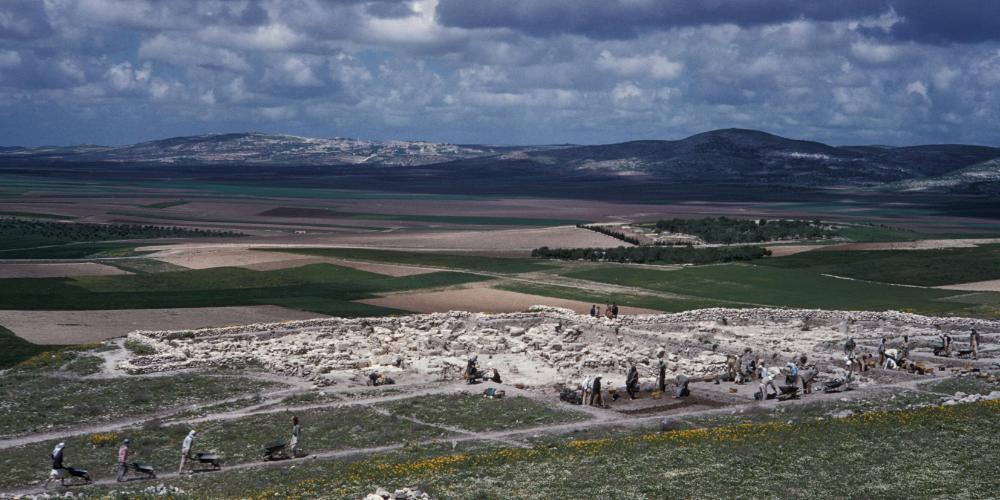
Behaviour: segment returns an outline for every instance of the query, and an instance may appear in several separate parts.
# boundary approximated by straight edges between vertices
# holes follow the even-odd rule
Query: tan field
[[[978,292],[987,291],[1000,292],[1000,279],[996,280],[990,280],[957,284],[941,286],[937,288],[953,290],[974,291]]]
[[[581,314],[587,314],[593,304],[572,300],[562,299],[480,287],[439,291],[396,294],[378,298],[359,301],[367,304],[421,313],[456,310],[499,313],[527,311],[532,305],[543,305],[570,309]],[[659,314],[659,311],[629,307],[620,307],[620,315],[651,314]],[[603,311],[605,304],[597,304]]]
[[[320,317],[320,314],[267,305],[252,306],[193,308],[75,311],[30,311],[0,310],[0,323],[21,337],[34,343],[52,345],[90,343],[124,335],[138,329],[159,329],[198,328],[260,322],[299,320]]]

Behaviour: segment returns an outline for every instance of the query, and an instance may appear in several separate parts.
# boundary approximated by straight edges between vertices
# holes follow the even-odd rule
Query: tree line
[[[631,236],[619,231],[615,231],[609,228],[609,226],[595,225],[577,224],[576,227],[586,229],[610,236],[619,240],[636,245],[640,244],[639,240],[633,236]]]
[[[631,263],[686,264],[702,264],[720,262],[744,261],[762,258],[771,254],[768,249],[758,246],[712,247],[684,247],[650,246],[628,247],[621,246],[616,248],[553,248],[543,247],[532,250],[532,257],[567,260],[580,260]]]
[[[658,231],[695,235],[707,243],[719,243],[724,244],[760,242],[795,239],[825,239],[834,237],[836,232],[822,224],[819,220],[808,221],[804,220],[752,220],[721,217],[716,218],[711,217],[700,219],[680,219],[660,220],[655,224]]]
[[[183,228],[175,226],[165,226],[134,224],[103,224],[47,221],[12,217],[10,218],[0,218],[0,236],[7,238],[19,238],[28,237],[62,241],[91,241],[177,237],[227,237],[244,236],[239,232]]]

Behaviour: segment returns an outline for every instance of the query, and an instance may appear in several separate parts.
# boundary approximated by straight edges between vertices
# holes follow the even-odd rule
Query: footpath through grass
[[[400,311],[352,302],[392,291],[450,286],[486,279],[477,275],[453,272],[438,272],[402,277],[394,277],[327,264],[315,264],[296,268],[268,271],[256,271],[232,267],[129,275],[88,277],[0,280],[0,308],[32,310],[89,310],[231,306],[270,304],[340,316],[384,315]]]
[[[261,248],[253,250],[301,254],[361,261],[379,262],[473,271],[512,274],[540,271],[552,269],[553,265],[524,258],[507,258],[422,252],[341,248]]]
[[[921,498],[987,498],[1000,489],[1000,455],[994,452],[1000,441],[1000,401],[955,406],[871,413],[842,419],[825,419],[787,424],[783,420],[667,432],[615,432],[592,439],[553,438],[530,449],[429,447],[357,460],[303,463],[294,468],[282,467],[204,475],[188,479],[167,481],[184,489],[188,498],[220,497],[360,498],[381,486],[390,489],[416,486],[440,498],[679,498],[869,498],[892,497]],[[104,493],[129,488],[120,486],[97,489]]]
[[[786,269],[803,269],[809,271],[872,281],[922,286],[937,286],[995,279],[1000,279],[1000,245],[993,244],[967,248],[953,248],[926,250],[829,251],[811,251],[775,258],[761,260],[755,264]]]
[[[782,307],[845,310],[898,310],[932,314],[988,314],[987,308],[994,307],[992,300],[997,293],[967,294],[946,290],[894,286],[825,276],[807,270],[740,264],[727,264],[686,268],[674,271],[662,271],[624,267],[603,267],[566,273],[567,277],[681,294],[703,299]]]

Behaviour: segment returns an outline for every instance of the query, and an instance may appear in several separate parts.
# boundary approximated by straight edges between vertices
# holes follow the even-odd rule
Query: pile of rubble
[[[391,493],[387,490],[383,488],[378,488],[375,493],[370,494],[365,497],[364,500],[429,500],[433,498],[427,494],[416,488],[405,488],[396,490]]]
[[[942,398],[942,406],[953,406],[959,404],[964,404],[973,403],[981,401],[987,401],[1000,400],[1000,391],[992,391],[988,394],[966,394],[962,392],[957,392],[952,396],[947,396]]]
[[[745,346],[772,360],[806,354],[815,360],[837,353],[848,335],[863,341],[904,332],[914,338],[934,335],[943,328],[966,329],[972,324],[983,332],[1000,332],[1000,322],[927,317],[903,313],[838,312],[807,310],[751,309],[707,309],[676,314],[632,316],[610,319],[579,315],[567,309],[537,306],[524,313],[493,314],[454,312],[394,317],[350,319],[335,318],[185,331],[139,331],[128,334],[129,340],[153,347],[155,355],[131,356],[119,365],[131,375],[196,367],[259,366],[271,372],[306,377],[322,386],[372,370],[409,373],[437,379],[458,378],[467,358],[474,354],[504,373],[521,373],[520,379],[576,381],[583,374],[620,373],[634,362],[644,376],[651,377],[658,359],[664,359],[669,371],[698,377],[724,372],[728,354],[739,354]]]

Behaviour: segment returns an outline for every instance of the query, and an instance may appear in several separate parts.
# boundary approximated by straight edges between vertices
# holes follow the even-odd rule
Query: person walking
[[[661,393],[665,392],[666,385],[665,376],[666,369],[666,365],[665,361],[661,357],[658,361],[657,369],[658,368],[657,384],[657,388]]]
[[[972,328],[970,335],[970,346],[972,351],[972,355],[973,359],[978,359],[978,348],[980,340],[980,336],[978,332],[975,328]]]
[[[130,440],[126,437],[122,442],[119,448],[117,457],[118,461],[117,472],[117,481],[122,482],[127,472],[127,462],[129,454],[129,448]]]
[[[182,445],[180,465],[178,470],[178,474],[183,473],[187,460],[192,459],[191,452],[194,440],[196,436],[196,430],[191,430],[183,441]]]
[[[51,460],[51,472],[43,488],[47,489],[51,481],[59,479],[61,485],[65,486],[65,478],[67,472],[63,464],[65,443],[59,442],[54,448],[50,456]]]
[[[856,344],[853,337],[849,337],[844,346],[844,352],[845,356],[850,357],[848,358],[854,359],[855,355]]]
[[[639,391],[639,375],[636,367],[633,363],[627,373],[626,380],[626,390],[629,395],[630,399],[634,400],[636,399],[636,395]]]
[[[299,446],[301,434],[301,429],[298,417],[293,415],[292,424],[293,422],[292,430],[292,434],[291,439],[289,444],[289,448],[291,452],[292,458],[298,457],[299,453]]]
[[[597,406],[603,408],[604,406],[603,398],[601,393],[602,387],[601,381],[602,377],[598,376],[593,379],[591,386],[591,390],[589,400],[589,405],[593,406],[596,398]]]

